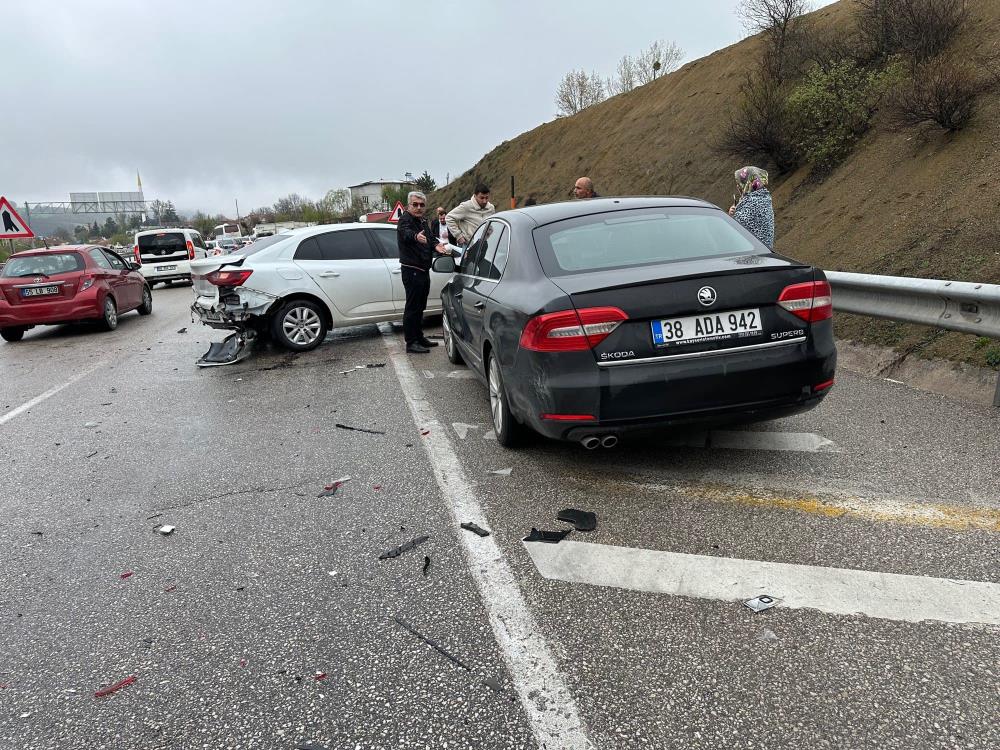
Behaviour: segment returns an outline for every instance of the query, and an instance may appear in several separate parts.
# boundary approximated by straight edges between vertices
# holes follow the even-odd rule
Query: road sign
[[[17,213],[9,201],[4,197],[0,195],[0,239],[23,239],[36,237],[27,224]]]
[[[403,210],[403,205],[398,199],[388,218],[387,217],[387,221],[391,223],[398,223],[401,218]]]

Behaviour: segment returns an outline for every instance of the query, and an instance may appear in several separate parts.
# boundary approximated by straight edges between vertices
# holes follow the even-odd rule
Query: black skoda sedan
[[[479,228],[460,261],[438,257],[433,270],[456,273],[442,291],[445,348],[452,363],[466,362],[488,386],[494,429],[501,445],[515,446],[527,427],[551,438],[581,442],[586,448],[611,447],[627,432],[691,423],[747,422],[789,415],[816,407],[833,384],[836,357],[832,326],[832,293],[823,271],[772,252],[718,207],[691,198],[605,198],[537,206],[499,213]]]

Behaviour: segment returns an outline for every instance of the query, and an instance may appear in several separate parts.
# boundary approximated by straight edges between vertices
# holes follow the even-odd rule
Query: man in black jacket
[[[446,212],[444,208],[440,206],[436,209],[436,218],[430,221],[431,234],[440,242],[446,242],[457,246],[457,240],[448,227],[446,221]]]
[[[430,348],[438,345],[425,337],[422,330],[422,322],[430,286],[429,272],[434,251],[444,255],[450,255],[450,251],[432,233],[424,216],[426,205],[426,197],[423,192],[413,191],[408,194],[408,206],[397,224],[397,238],[402,280],[406,294],[403,322],[406,351],[410,353],[428,353]]]

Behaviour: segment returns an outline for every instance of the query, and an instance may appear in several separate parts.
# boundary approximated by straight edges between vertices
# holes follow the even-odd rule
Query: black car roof
[[[678,196],[625,196],[623,197],[604,197],[593,199],[577,200],[519,208],[502,212],[498,217],[510,217],[514,213],[530,218],[537,226],[575,217],[617,210],[662,207],[680,207],[719,208],[708,202],[700,199]]]

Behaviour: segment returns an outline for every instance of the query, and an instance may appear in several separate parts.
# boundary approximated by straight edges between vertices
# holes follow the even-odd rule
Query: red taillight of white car
[[[137,243],[133,249],[135,261],[138,265],[142,264],[140,253],[139,245]]]
[[[189,260],[193,260],[195,257],[195,252],[193,243],[190,239],[186,241],[186,246],[188,253]]]
[[[791,285],[785,288],[781,293],[778,300],[778,305],[806,322],[816,322],[831,318],[833,313],[831,288],[827,281],[815,281]]]
[[[593,348],[610,335],[623,321],[628,320],[627,314],[617,307],[597,307],[543,314],[530,319],[523,330],[520,340],[520,346],[525,349],[544,352],[584,351]]]
[[[221,287],[232,287],[241,286],[250,276],[254,272],[250,269],[233,269],[229,270],[217,270],[202,277],[211,284]]]

